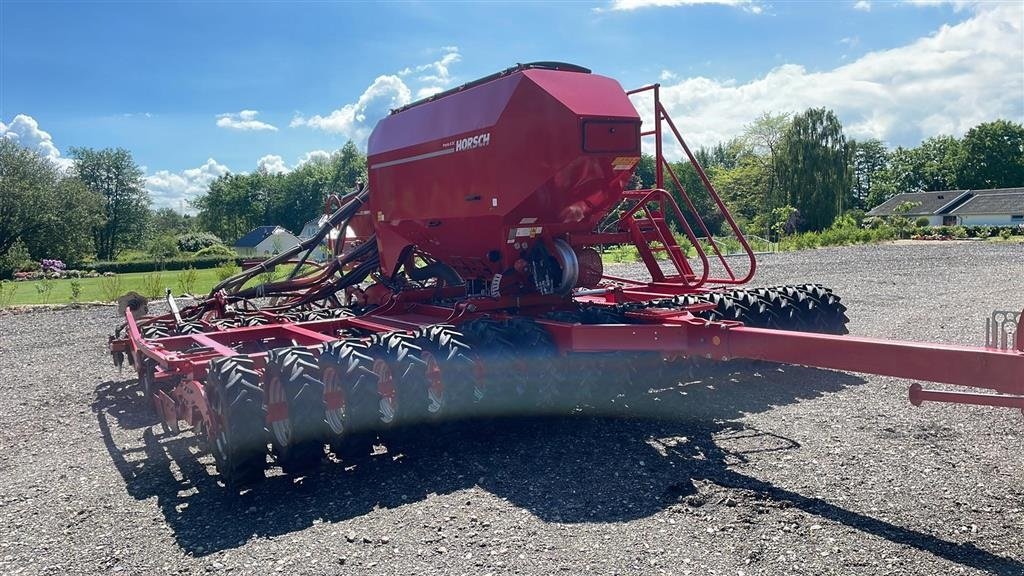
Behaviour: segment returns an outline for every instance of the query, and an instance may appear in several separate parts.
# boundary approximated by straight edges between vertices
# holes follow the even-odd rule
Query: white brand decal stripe
[[[376,164],[370,166],[370,169],[375,169],[387,167],[406,163],[420,160],[432,158],[444,155],[455,153],[455,148],[446,148],[444,149],[390,161]]]

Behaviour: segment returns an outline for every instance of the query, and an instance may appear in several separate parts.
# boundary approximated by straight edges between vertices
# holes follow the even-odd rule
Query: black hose
[[[347,222],[358,210],[368,197],[368,187],[364,186],[360,191],[345,197],[350,199],[331,215],[328,220],[314,236],[294,247],[265,261],[247,270],[228,278],[220,283],[211,290],[210,297],[218,291],[230,287],[243,285],[250,279],[262,272],[272,269],[278,264],[286,261],[305,250],[309,254],[332,229],[342,222]]]

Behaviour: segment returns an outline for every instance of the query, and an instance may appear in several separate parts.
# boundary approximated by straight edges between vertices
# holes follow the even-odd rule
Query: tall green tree
[[[187,214],[182,214],[169,207],[163,207],[153,211],[148,219],[149,225],[149,230],[147,235],[151,238],[167,234],[176,236],[182,234],[195,231],[196,227],[195,219],[191,216]]]
[[[359,151],[353,141],[349,140],[341,149],[333,155],[330,162],[333,172],[330,183],[331,193],[342,194],[353,188],[357,182],[367,183],[367,162],[365,154]]]
[[[780,151],[783,139],[792,122],[791,116],[787,113],[776,114],[765,112],[744,129],[743,138],[749,147],[752,156],[761,167],[757,177],[760,182],[762,202],[759,209],[766,213],[785,204],[787,198],[781,193],[780,178]]]
[[[52,209],[59,176],[58,172],[53,164],[33,151],[18,145],[14,140],[0,137],[0,255],[6,254],[21,238],[37,233],[43,228],[48,214]]]
[[[807,229],[820,230],[828,227],[836,217],[846,207],[852,179],[851,168],[852,151],[843,133],[841,123],[832,111],[820,108],[810,109],[794,117],[782,140],[780,150],[780,168],[781,184],[788,194],[789,204],[798,209]]]
[[[957,177],[962,187],[976,189],[1012,187],[1024,186],[1024,126],[1008,120],[997,121],[980,124],[967,132],[962,140],[962,153],[957,171]]]
[[[71,148],[71,156],[75,159],[74,172],[87,188],[103,198],[104,218],[102,223],[94,227],[93,235],[98,259],[111,261],[126,247],[139,245],[145,234],[150,201],[148,192],[144,188],[143,172],[134,161],[129,151],[122,148],[112,149]]]
[[[31,257],[36,259],[49,258],[60,259],[70,264],[77,264],[91,254],[93,249],[92,228],[102,222],[101,198],[87,189],[73,176],[63,172],[49,160],[9,139],[0,138],[0,257],[6,254],[19,240],[27,247]]]
[[[869,139],[862,141],[851,140],[850,144],[854,151],[853,156],[852,196],[856,208],[865,209],[868,205],[868,198],[873,185],[878,185],[876,175],[887,166],[889,153],[882,141],[878,139]]]

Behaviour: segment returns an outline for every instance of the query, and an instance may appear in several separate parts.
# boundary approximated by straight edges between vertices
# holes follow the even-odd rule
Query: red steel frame
[[[910,402],[934,401],[1009,407],[1024,410],[1024,313],[1017,325],[1014,349],[943,345],[751,328],[737,322],[704,320],[693,314],[711,306],[704,303],[681,310],[652,308],[627,313],[630,324],[581,325],[542,319],[543,313],[565,307],[567,300],[558,296],[531,295],[465,297],[464,287],[402,291],[369,314],[363,316],[228,329],[149,340],[144,339],[131,313],[126,311],[126,338],[109,342],[116,361],[128,353],[141,372],[145,359],[154,367],[154,380],[172,383],[153,394],[154,405],[166,425],[176,430],[180,419],[214,432],[219,425],[208,410],[203,383],[210,359],[246,353],[261,368],[268,348],[299,345],[319,353],[320,345],[335,340],[341,329],[357,328],[373,332],[414,329],[435,323],[459,323],[485,313],[500,315],[515,307],[520,315],[536,317],[550,332],[562,354],[622,351],[654,351],[669,357],[696,357],[717,360],[744,358],[883,375],[991,390],[996,394],[926,390],[916,383],[910,387]],[[658,84],[627,92],[631,95],[652,93],[654,101],[654,128],[641,134],[655,137],[656,183],[653,189],[625,192],[624,199],[628,206],[615,232],[565,235],[573,247],[629,242],[635,243],[652,277],[650,283],[605,276],[606,286],[576,297],[576,301],[606,305],[659,299],[675,295],[708,291],[707,285],[743,284],[751,279],[757,266],[752,250],[661,103]],[[694,166],[704,186],[745,251],[749,264],[746,275],[737,276],[698,215],[691,198],[662,154],[663,126],[667,126]],[[678,204],[665,189],[666,171],[727,275],[711,276],[709,257]],[[674,217],[696,250],[701,269],[695,271],[667,227],[666,215]],[[287,418],[287,407],[281,403],[268,405],[268,423]],[[677,273],[665,275],[652,252],[664,250]],[[440,298],[462,297],[453,308],[430,304]]]

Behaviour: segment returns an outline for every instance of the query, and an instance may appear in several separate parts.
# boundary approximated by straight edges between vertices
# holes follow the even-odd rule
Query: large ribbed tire
[[[288,418],[269,424],[274,456],[284,472],[291,474],[304,472],[319,464],[324,455],[324,444],[326,436],[324,386],[320,379],[318,363],[315,355],[305,347],[291,347],[269,350],[267,357],[267,365],[264,377],[268,404],[284,402],[288,409]]]
[[[415,335],[402,332],[390,332],[376,335],[372,340],[368,353],[374,360],[374,372],[378,377],[378,392],[379,396],[378,425],[383,430],[422,422],[427,419],[428,395],[428,385],[426,377],[426,364],[421,357],[421,348],[415,344]]]
[[[422,349],[421,358],[425,363],[428,399],[427,406],[427,417],[432,421],[459,419],[470,416],[477,400],[478,376],[477,364],[473,359],[470,346],[466,343],[464,335],[450,325],[439,324],[426,327],[418,331],[415,344]]]
[[[528,403],[526,407],[540,412],[551,413],[566,412],[575,405],[573,395],[566,390],[566,359],[559,354],[552,337],[545,328],[530,318],[514,317],[507,321],[509,338],[516,347],[519,355],[519,368],[527,377],[526,384]]]
[[[176,327],[176,333],[179,335],[187,335],[200,334],[206,332],[206,328],[201,323],[192,321],[193,322],[184,322]]]
[[[526,392],[526,380],[516,348],[508,336],[507,326],[491,318],[480,317],[458,326],[472,349],[471,357],[476,364],[475,370],[474,387],[475,413],[479,416],[509,415],[515,411],[515,407],[521,405]]]
[[[213,417],[217,419],[218,425],[210,440],[211,449],[221,478],[229,489],[236,490],[262,480],[267,463],[266,454],[266,413],[260,381],[260,376],[253,368],[252,360],[245,357],[231,356],[210,361],[207,377],[207,393]]]
[[[168,337],[171,333],[169,327],[160,323],[154,323],[140,327],[141,335],[146,339],[155,339]]]
[[[325,419],[327,424],[331,451],[345,462],[353,461],[370,455],[375,435],[378,405],[377,379],[372,370],[374,360],[369,354],[369,347],[366,342],[356,339],[346,339],[328,343],[319,359],[322,378],[324,385]]]

